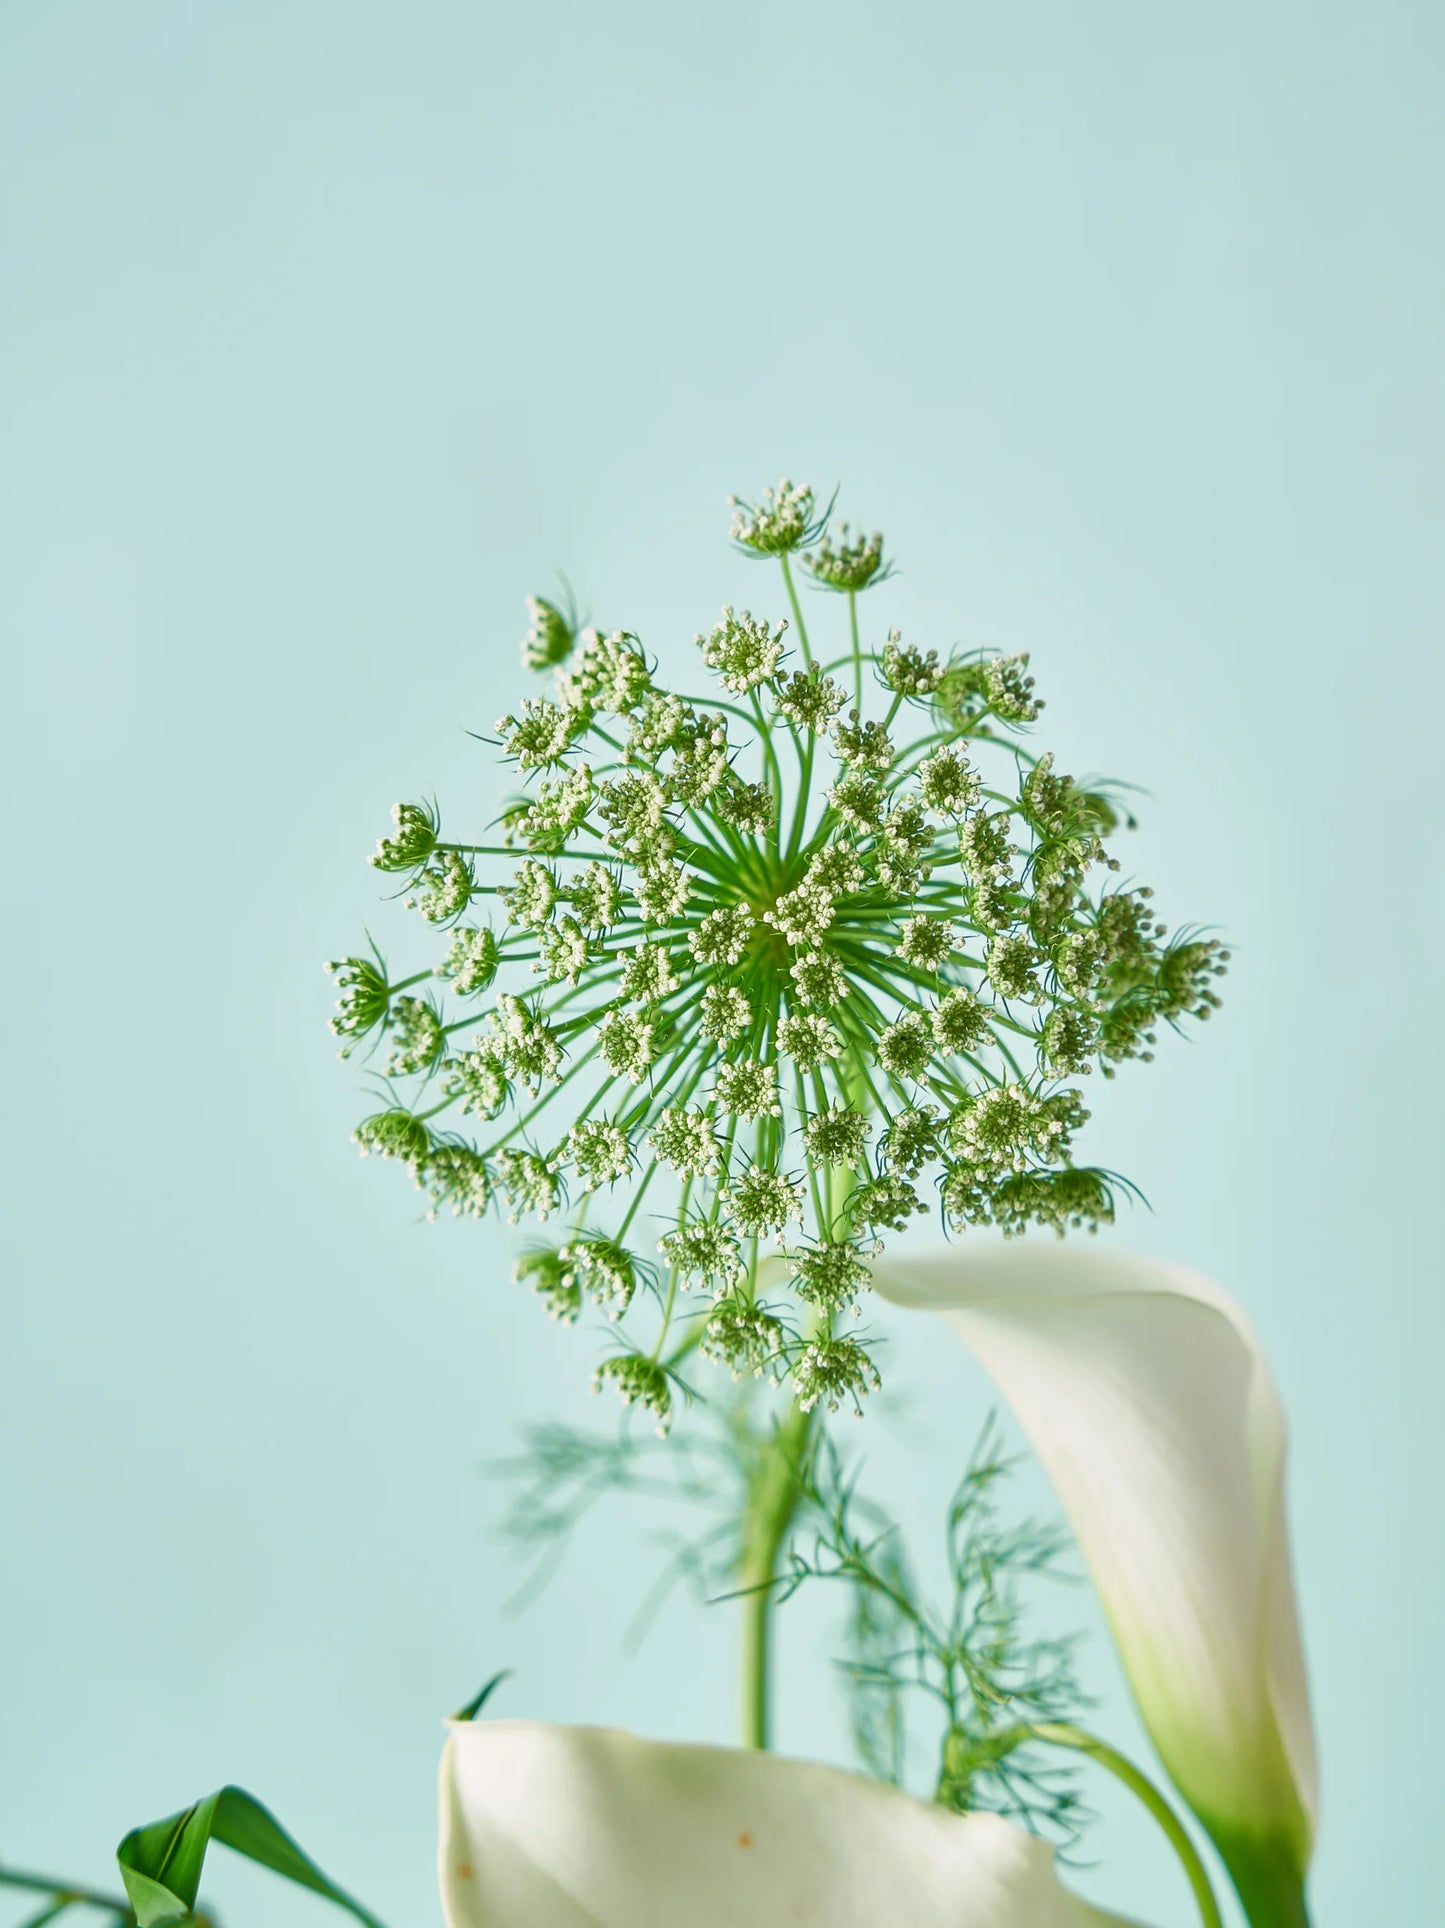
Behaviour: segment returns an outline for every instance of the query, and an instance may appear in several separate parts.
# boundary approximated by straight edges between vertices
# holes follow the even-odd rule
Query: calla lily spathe
[[[1303,1922],[1303,1882],[1313,1842],[1317,1801],[1313,1733],[1291,1575],[1283,1499],[1284,1421],[1266,1363],[1247,1319],[1225,1292],[1182,1268],[1112,1251],[1019,1243],[879,1260],[873,1278],[883,1297],[944,1315],[979,1358],[1016,1414],[1055,1485],[1107,1614],[1139,1708],[1169,1774],[1218,1845],[1254,1921]]]
[[[1052,1847],[995,1815],[960,1816],[850,1772],[752,1751],[648,1742],[611,1730],[499,1721],[451,1724],[441,1767],[440,1883],[447,1928],[767,1928],[896,1928],[1124,1928],[1122,1918],[1091,1907],[1057,1881]]]

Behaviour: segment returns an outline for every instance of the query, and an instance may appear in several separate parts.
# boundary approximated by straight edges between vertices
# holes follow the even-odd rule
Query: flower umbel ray
[[[856,1408],[878,1380],[852,1282],[892,1235],[932,1210],[955,1235],[983,1225],[1093,1228],[1112,1219],[1123,1180],[1074,1160],[1085,1074],[1150,1056],[1160,1028],[1210,1015],[1227,955],[1212,938],[1167,934],[1144,888],[1121,885],[1109,845],[1121,821],[1106,791],[1075,783],[1027,741],[1041,708],[1026,655],[916,647],[859,620],[859,596],[887,582],[879,538],[832,538],[810,490],[787,483],[735,508],[734,542],[777,570],[781,614],[726,607],[695,640],[705,693],[667,688],[634,633],[582,632],[537,598],[523,660],[553,683],[498,720],[496,736],[522,787],[497,830],[455,834],[439,805],[401,804],[375,858],[445,943],[430,995],[403,995],[426,971],[392,982],[381,959],[344,960],[338,1028],[349,1050],[384,1039],[388,1103],[358,1130],[362,1147],[403,1161],[438,1209],[559,1220],[558,1254],[601,1235],[631,1258],[626,1301],[597,1267],[528,1265],[549,1309],[571,1318],[590,1299],[606,1314],[613,1357],[600,1377],[668,1425],[688,1353],[791,1384],[800,1404]],[[808,633],[790,557],[829,595],[813,601],[815,632],[848,600],[833,658]]]

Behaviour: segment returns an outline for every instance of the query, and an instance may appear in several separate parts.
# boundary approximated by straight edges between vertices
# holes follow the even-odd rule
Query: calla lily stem
[[[1190,1837],[1169,1803],[1146,1776],[1114,1748],[1071,1723],[1037,1723],[1018,1729],[1019,1744],[1032,1741],[1085,1753],[1131,1790],[1155,1819],[1179,1858],[1189,1880],[1204,1928],[1223,1928],[1223,1921],[1207,1871]]]

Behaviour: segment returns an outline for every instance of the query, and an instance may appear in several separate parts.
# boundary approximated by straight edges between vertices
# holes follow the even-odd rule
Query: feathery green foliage
[[[847,1649],[843,1662],[855,1743],[863,1763],[878,1777],[904,1785],[910,1766],[909,1714],[922,1708],[936,1751],[934,1798],[957,1811],[995,1810],[1071,1844],[1084,1821],[1069,1774],[1020,1741],[1021,1728],[1076,1718],[1086,1704],[1074,1671],[1074,1640],[1027,1638],[1023,1589],[1032,1578],[1072,1578],[1062,1564],[1068,1538],[1055,1528],[1030,1520],[1007,1526],[1001,1518],[1001,1489],[1012,1467],[989,1420],[949,1506],[945,1528],[946,1593],[942,1606],[931,1603],[919,1586],[895,1526],[862,1496],[829,1436],[821,1435],[805,1476],[797,1530],[780,1582],[780,1598],[788,1598],[810,1581],[842,1583],[850,1592]]]

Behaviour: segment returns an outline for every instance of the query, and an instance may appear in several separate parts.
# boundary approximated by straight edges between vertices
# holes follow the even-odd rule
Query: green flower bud
[[[937,692],[943,672],[936,650],[922,651],[914,647],[903,647],[898,631],[892,631],[883,653],[882,680],[885,686],[898,694],[914,698],[929,696]]]
[[[927,1207],[907,1179],[892,1173],[860,1185],[850,1198],[848,1208],[851,1221],[855,1227],[876,1233],[880,1228],[896,1231],[904,1230],[913,1216],[926,1213]]]
[[[935,1105],[926,1104],[918,1107],[911,1107],[894,1116],[880,1146],[881,1155],[890,1173],[914,1179],[937,1154],[941,1140],[941,1114]]]
[[[775,1064],[746,1061],[719,1067],[716,1085],[716,1100],[723,1110],[749,1122],[766,1117],[781,1117],[782,1109],[779,1099],[777,1068]]]
[[[1075,1007],[1060,1005],[1049,1015],[1040,1034],[1040,1058],[1054,1075],[1066,1076],[1084,1074],[1091,1068],[1088,1061],[1098,1046],[1098,1025],[1090,1014]]]
[[[434,1068],[445,1054],[446,1042],[439,1013],[430,1002],[407,996],[399,996],[393,1001],[388,1027],[394,1046],[387,1063],[387,1075],[397,1077],[424,1074]]]
[[[564,707],[590,717],[594,711],[611,716],[626,716],[646,699],[651,687],[651,673],[635,637],[619,630],[605,636],[591,631],[573,668],[558,673],[557,686]]]
[[[570,1129],[564,1146],[563,1159],[578,1173],[583,1193],[595,1191],[605,1184],[611,1186],[629,1175],[633,1165],[631,1145],[626,1132],[612,1121],[588,1120]]]
[[[389,1011],[390,991],[384,968],[379,962],[357,957],[329,962],[324,968],[334,976],[341,995],[329,1024],[333,1034],[353,1041],[367,1035],[385,1023]],[[344,1059],[351,1055],[352,1043],[347,1043],[338,1054]]]
[[[778,1027],[778,1047],[793,1060],[801,1072],[813,1072],[818,1066],[841,1056],[844,1048],[841,1038],[825,1017],[814,1012],[789,1015]]]
[[[775,678],[783,651],[782,638],[787,628],[785,620],[771,631],[765,621],[755,620],[747,610],[737,615],[729,604],[723,607],[723,620],[705,637],[700,634],[695,638],[707,666],[717,674],[724,688],[734,695],[744,695]]]
[[[529,596],[527,605],[531,626],[521,648],[524,667],[539,672],[557,666],[569,656],[573,648],[576,634],[575,621],[547,599],[537,596]]]
[[[917,1080],[923,1076],[932,1060],[933,1048],[929,1025],[921,1012],[910,1011],[883,1029],[878,1035],[876,1047],[878,1062],[891,1076]]]
[[[656,1055],[656,1023],[645,1015],[614,1008],[605,1017],[598,1031],[598,1044],[603,1061],[614,1074],[625,1077],[634,1085],[640,1085],[648,1074]]]
[[[451,947],[445,960],[436,968],[436,975],[451,980],[454,988],[460,995],[473,995],[489,988],[497,973],[499,958],[497,942],[491,930],[459,925],[454,932]]]
[[[795,671],[779,678],[774,700],[777,712],[797,727],[815,734],[826,730],[843,705],[845,694],[843,688],[831,678],[824,677],[816,664],[807,669]]]
[[[892,573],[883,563],[881,533],[849,539],[848,523],[840,526],[837,545],[825,534],[814,553],[807,558],[806,565],[819,585],[842,593],[858,593]]]
[[[558,706],[545,699],[523,698],[520,717],[509,714],[499,719],[496,728],[503,741],[505,754],[515,759],[523,770],[551,767],[562,762],[590,720],[585,709]]]
[[[588,1235],[563,1245],[559,1256],[581,1289],[604,1309],[609,1319],[615,1322],[623,1317],[631,1304],[638,1282],[638,1267],[630,1253],[616,1240],[601,1235]]]
[[[880,1375],[857,1339],[845,1336],[814,1340],[807,1345],[794,1367],[793,1381],[797,1403],[802,1410],[809,1411],[821,1403],[830,1413],[837,1412],[843,1403],[850,1402],[860,1416],[862,1399],[881,1386]]]
[[[719,1301],[707,1320],[699,1346],[702,1355],[728,1367],[735,1380],[747,1375],[758,1379],[770,1374],[780,1384],[785,1368],[784,1350],[785,1334],[780,1320],[753,1302],[736,1294]]]
[[[993,658],[985,666],[984,688],[989,705],[1000,720],[1015,724],[1035,721],[1045,705],[1034,696],[1035,680],[1027,673],[1028,653]]]
[[[431,923],[444,926],[452,923],[463,914],[472,900],[475,889],[475,878],[468,860],[457,851],[444,851],[414,878],[418,895],[407,899],[407,907],[417,909]]]
[[[783,555],[811,543],[820,532],[820,525],[814,523],[814,495],[809,487],[796,487],[785,478],[774,488],[764,488],[758,505],[754,506],[735,496],[727,498],[734,511],[731,536],[736,543],[757,554],[774,556]]]
[[[743,1266],[741,1246],[732,1232],[715,1220],[683,1220],[659,1241],[659,1249],[684,1284],[697,1283],[716,1294],[726,1290],[741,1276]]]
[[[809,1157],[815,1164],[858,1169],[865,1164],[865,1146],[873,1128],[860,1113],[836,1101],[826,1109],[813,1114],[804,1128],[804,1144]]]
[[[737,1179],[728,1181],[726,1192],[729,1211],[742,1232],[749,1237],[769,1237],[779,1240],[789,1222],[802,1223],[805,1198],[803,1183],[762,1164],[753,1164]]]
[[[605,1383],[612,1385],[627,1406],[638,1406],[653,1415],[657,1422],[656,1431],[664,1437],[672,1424],[672,1400],[666,1371],[658,1363],[639,1354],[630,1353],[611,1357],[600,1364],[594,1374],[594,1390],[601,1390]]]
[[[353,1134],[353,1140],[358,1146],[363,1157],[373,1154],[416,1164],[425,1159],[431,1148],[431,1136],[424,1122],[403,1108],[396,1107],[373,1115],[362,1121]]]
[[[509,1205],[509,1222],[516,1225],[524,1211],[544,1221],[562,1204],[562,1190],[556,1166],[534,1151],[509,1147],[498,1155],[496,1171],[497,1184],[506,1197]]]
[[[439,831],[439,819],[434,809],[423,804],[399,803],[392,808],[392,818],[395,828],[393,836],[382,838],[369,860],[374,867],[391,873],[415,871],[425,864],[436,844]]]
[[[514,1265],[514,1277],[518,1283],[530,1285],[538,1293],[552,1318],[567,1324],[575,1323],[580,1313],[582,1298],[581,1285],[575,1272],[556,1248],[537,1248],[523,1254]]]
[[[435,1218],[442,1203],[449,1203],[454,1216],[485,1217],[492,1202],[494,1190],[492,1176],[483,1157],[475,1148],[460,1142],[448,1141],[433,1144],[427,1155],[413,1167],[418,1187],[428,1192],[431,1199],[430,1217]]]
[[[921,915],[908,918],[903,923],[898,949],[900,955],[908,962],[935,973],[958,948],[959,932],[951,920]]]
[[[869,1267],[855,1246],[826,1239],[816,1245],[799,1248],[789,1254],[795,1292],[804,1302],[823,1311],[835,1314],[847,1306],[859,1312],[861,1295],[869,1279]]]
[[[670,1107],[661,1113],[649,1136],[649,1144],[660,1160],[674,1171],[687,1178],[715,1177],[722,1168],[722,1153],[715,1134],[711,1118],[699,1108]]]
[[[723,1044],[733,1041],[747,1030],[752,1020],[751,1008],[745,994],[736,987],[724,985],[709,985],[703,993],[701,1020],[701,1029],[704,1039]]]

